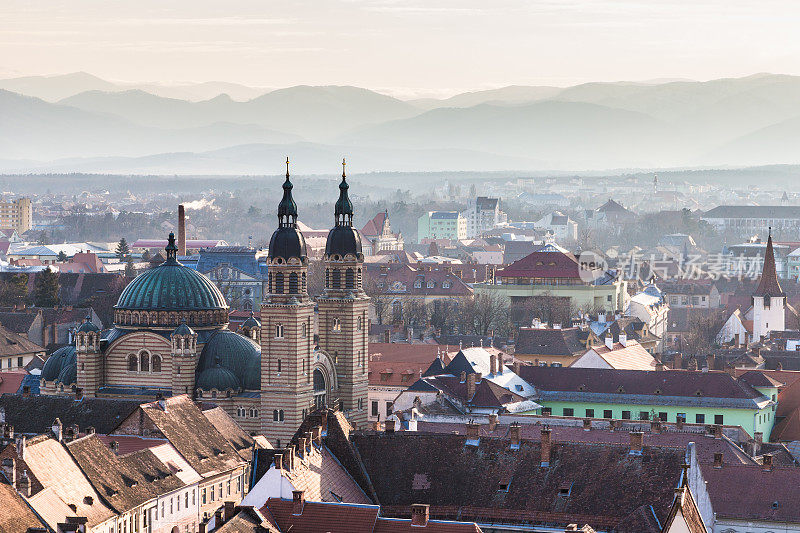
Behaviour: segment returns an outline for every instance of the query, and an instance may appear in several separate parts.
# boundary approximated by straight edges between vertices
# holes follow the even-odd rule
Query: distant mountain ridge
[[[254,148],[261,154],[283,151],[288,144],[312,158],[332,156],[335,151],[359,154],[372,166],[364,170],[478,169],[589,169],[673,166],[785,163],[799,163],[800,77],[769,74],[698,82],[692,81],[589,83],[564,88],[545,86],[515,86],[463,93],[446,99],[403,100],[354,86],[299,86],[270,90],[214,82],[181,88],[194,96],[170,97],[135,86],[115,84],[83,72],[68,75],[0,80],[0,171],[53,164],[90,164],[101,171],[103,162],[113,161],[135,173],[136,165],[179,161],[194,168],[205,164],[252,170]],[[240,165],[220,151],[242,147],[248,162]],[[205,90],[205,99],[195,97]]]

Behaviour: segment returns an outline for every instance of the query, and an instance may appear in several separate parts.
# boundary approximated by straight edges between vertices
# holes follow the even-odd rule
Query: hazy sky
[[[0,77],[85,71],[116,81],[155,81],[164,83],[221,80],[274,88],[297,84],[350,84],[403,94],[447,94],[463,90],[517,84],[567,85],[586,81],[667,78],[705,79],[765,72],[800,74],[800,3],[796,0],[363,0],[212,0],[1,0],[0,5]]]

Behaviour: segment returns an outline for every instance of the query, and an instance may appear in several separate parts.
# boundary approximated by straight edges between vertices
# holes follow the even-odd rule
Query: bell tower
[[[88,315],[82,325],[78,328],[75,339],[76,345],[77,373],[77,387],[81,388],[86,396],[94,397],[102,385],[104,369],[100,349],[100,330],[91,320],[91,315]]]
[[[753,343],[768,337],[771,331],[781,331],[785,329],[785,312],[786,296],[778,280],[773,245],[770,228],[765,254],[762,274],[757,288],[753,295]]]
[[[360,235],[353,227],[353,205],[349,198],[345,169],[346,162],[342,160],[342,179],[339,185],[339,198],[335,205],[335,225],[329,232],[324,256],[325,280],[324,291],[317,301],[319,313],[319,345],[333,359],[339,386],[334,395],[339,401],[343,412],[351,423],[357,427],[364,428],[367,422],[368,361],[368,312],[369,298],[363,290],[363,266],[364,260]]]
[[[189,327],[185,320],[174,330],[170,336],[171,343],[172,377],[172,395],[187,394],[194,397],[195,375],[198,361],[197,346],[198,335],[193,329]]]
[[[260,407],[261,431],[275,447],[286,446],[312,407],[313,397],[312,366],[314,305],[307,293],[307,277],[308,261],[304,237],[297,227],[297,207],[292,196],[292,185],[289,174],[289,161],[287,157],[286,179],[283,185],[283,197],[278,206],[278,227],[271,237],[268,254],[268,289],[267,296],[261,306],[261,330],[260,334],[261,356],[261,386]]]

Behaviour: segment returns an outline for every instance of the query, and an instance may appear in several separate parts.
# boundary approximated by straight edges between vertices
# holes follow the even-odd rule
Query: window
[[[723,419],[724,421],[724,416],[722,415],[715,415],[714,418],[714,423],[717,425],[722,425],[724,424]]]
[[[387,419],[390,415],[391,417],[392,413],[393,402],[387,402],[389,401],[385,402],[385,411]]]
[[[284,332],[284,328],[282,324],[277,324],[275,327],[275,338],[283,338]]]
[[[630,420],[631,418],[631,411],[622,411],[622,419]]]
[[[371,404],[371,415],[374,416],[378,416],[379,407],[378,402],[379,401],[372,401]]]
[[[355,288],[355,274],[353,269],[348,268],[345,273],[345,286],[347,289],[351,289]]]
[[[163,519],[165,516],[165,503],[162,499],[161,504],[161,518]],[[204,497],[205,499],[205,494]]]
[[[422,287],[422,280],[418,279],[414,281],[414,288],[416,288],[418,289]]]
[[[278,410],[273,410],[273,421],[276,422],[279,420],[279,415]]]
[[[298,277],[297,273],[293,272],[289,275],[289,294],[298,294]]]
[[[277,371],[279,375],[282,371],[282,361],[283,360],[279,359],[277,361]]]
[[[332,331],[337,332],[341,332],[341,322],[339,318],[333,318],[332,321]]]
[[[232,481],[228,480],[226,486],[227,495],[230,496],[231,494],[231,482]]]
[[[301,336],[305,338],[307,335],[307,324],[305,323],[304,322],[301,326]]]
[[[563,411],[563,416],[567,416],[570,417],[574,416],[574,409],[572,408],[564,408]]]
[[[151,362],[152,368],[152,372],[157,373],[157,372],[161,372],[162,368],[162,360],[161,356],[156,354],[152,356]]]
[[[278,272],[275,276],[275,293],[278,294],[283,294],[284,290],[284,276],[282,272]]]
[[[658,418],[661,422],[662,421],[666,422],[668,418],[667,419],[668,415],[667,412],[659,412]]]
[[[283,410],[279,410],[278,412],[279,418],[279,422],[283,422],[284,420],[284,412]]]
[[[340,289],[341,287],[341,274],[339,270],[333,270],[332,273],[332,288],[335,289]]]
[[[215,486],[213,485],[211,485],[210,498],[211,502],[214,502],[215,500]]]
[[[551,367],[555,367],[558,368],[562,367],[562,363],[557,362],[553,362],[552,364],[551,362]]]
[[[585,416],[588,418],[593,418],[594,416],[594,409],[586,409],[585,412]]]
[[[429,280],[427,283],[427,288],[431,289],[434,288],[435,288],[435,281],[433,280]]]
[[[129,355],[128,358],[127,368],[129,372],[137,372],[138,370],[138,359],[136,355]]]
[[[185,503],[184,507],[188,509],[189,505],[189,495],[188,490],[185,494]]]
[[[543,407],[542,411],[542,415],[545,416],[551,416],[552,414],[552,408],[548,407]]]
[[[446,281],[443,281],[442,286],[443,289],[449,289],[450,287],[450,283],[448,280],[444,280]]]
[[[22,367],[23,365],[23,357],[18,357],[17,360],[17,365],[18,367]]]
[[[649,412],[645,411],[641,411],[640,413],[639,411],[639,420],[649,420],[650,416],[649,417]]]
[[[613,415],[612,410],[604,410],[603,414],[603,418],[609,419],[613,418]]]
[[[705,418],[704,414],[696,414],[695,420],[696,418],[696,423],[700,424],[705,422]]]

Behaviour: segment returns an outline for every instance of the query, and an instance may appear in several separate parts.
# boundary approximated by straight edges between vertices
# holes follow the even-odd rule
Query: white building
[[[663,347],[663,342],[667,330],[668,322],[669,306],[666,299],[659,289],[652,284],[647,286],[644,290],[632,296],[625,312],[626,316],[630,316],[635,317],[647,324],[649,332],[661,339],[659,343],[659,348]]]
[[[578,237],[578,224],[568,216],[559,211],[555,211],[534,222],[535,229],[542,229],[550,232],[557,241],[563,241],[567,240],[576,241]]]
[[[477,236],[496,227],[507,223],[507,215],[500,210],[500,199],[479,196],[470,202],[466,210],[460,214],[466,219],[466,238],[472,238]]]

